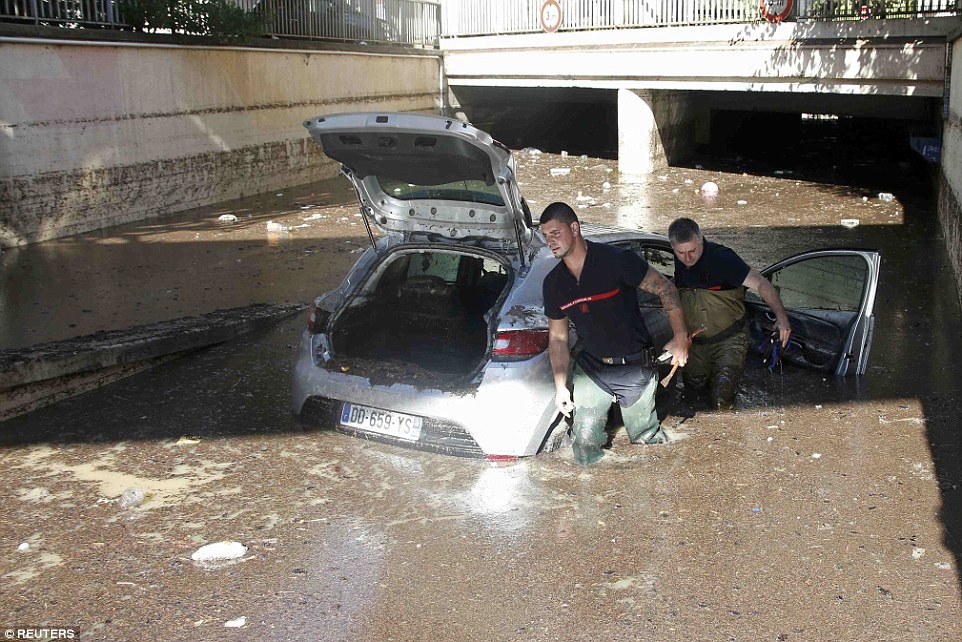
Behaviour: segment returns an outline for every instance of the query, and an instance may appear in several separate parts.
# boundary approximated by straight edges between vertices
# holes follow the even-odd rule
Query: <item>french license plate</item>
[[[345,402],[342,407],[340,423],[345,426],[395,437],[406,440],[415,441],[419,438],[422,425],[422,417],[414,416]]]

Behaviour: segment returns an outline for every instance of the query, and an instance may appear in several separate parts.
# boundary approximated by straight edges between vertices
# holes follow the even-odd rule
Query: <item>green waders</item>
[[[602,458],[604,453],[601,448],[608,441],[605,429],[609,410],[613,401],[613,396],[601,388],[576,364],[572,372],[574,390],[573,399],[575,405],[572,431],[574,461],[579,464],[591,464]],[[661,428],[655,407],[655,396],[658,381],[656,372],[652,372],[650,380],[645,386],[638,401],[627,407],[621,406],[621,412],[625,427],[631,442],[651,444],[666,442],[667,438]]]
[[[712,407],[718,409],[731,409],[734,405],[747,354],[749,339],[748,329],[745,323],[744,288],[737,288],[726,290],[712,290],[685,288],[679,292],[689,331],[703,329],[693,340],[682,376],[686,389],[699,393],[708,391]]]
[[[715,342],[703,343],[694,342],[689,350],[688,360],[683,370],[683,381],[686,388],[697,393],[708,391],[711,405],[716,409],[727,410],[734,407],[735,401],[747,354],[749,341],[747,326],[743,324],[739,331],[730,336]]]

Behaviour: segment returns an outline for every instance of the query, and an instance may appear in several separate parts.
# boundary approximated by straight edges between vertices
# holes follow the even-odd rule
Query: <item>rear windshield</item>
[[[496,184],[486,185],[482,180],[465,180],[436,185],[415,185],[383,177],[378,177],[378,182],[382,190],[387,194],[401,200],[438,199],[482,203],[497,206],[504,206],[504,202]]]

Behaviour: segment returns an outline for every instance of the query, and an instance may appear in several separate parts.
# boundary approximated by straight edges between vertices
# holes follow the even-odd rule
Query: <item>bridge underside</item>
[[[938,134],[945,83],[946,34],[956,22],[902,20],[844,24],[834,23],[763,25],[735,25],[579,33],[467,38],[443,43],[445,72],[452,107],[511,146],[537,144],[538,139],[553,140],[570,151],[582,150],[617,155],[621,171],[644,174],[686,158],[700,145],[753,132],[746,124],[771,120],[771,126],[756,127],[758,136],[770,136],[773,130],[787,134],[804,113],[900,121],[927,135]]]
[[[698,150],[710,147],[715,151],[743,151],[767,144],[773,134],[790,141],[804,114],[896,122],[904,131],[936,136],[941,114],[941,99],[898,96],[862,96],[819,94],[786,94],[706,91],[645,91],[553,88],[463,87],[451,88],[455,106],[469,120],[511,147],[535,146],[550,152],[564,150],[574,153],[589,153],[618,159],[620,170],[627,173],[648,173],[662,166],[684,163]]]

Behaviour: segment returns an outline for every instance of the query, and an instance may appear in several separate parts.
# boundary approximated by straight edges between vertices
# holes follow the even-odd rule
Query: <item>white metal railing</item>
[[[230,2],[247,12],[262,15],[267,24],[267,35],[288,38],[309,38],[391,43],[435,47],[440,36],[463,36],[539,32],[543,30],[541,11],[546,0],[217,0]],[[555,0],[562,10],[561,31],[756,22],[763,19],[759,0]],[[215,0],[0,0],[0,21],[42,25],[128,29],[141,27],[128,20],[130,7],[154,3],[174,9],[179,5],[189,5],[193,11]],[[784,20],[854,20],[880,18],[907,18],[962,15],[962,0],[796,0]],[[786,0],[766,0],[776,6],[785,6]],[[194,31],[179,31],[175,25],[173,33],[198,33]]]
[[[302,38],[389,43],[437,47],[440,30],[440,0],[227,0],[247,13],[261,16],[266,27],[266,35],[287,38]],[[0,0],[0,22],[81,28],[85,27],[125,29],[140,29],[153,32],[182,33],[204,33],[197,30],[181,30],[177,27],[138,24],[130,19],[139,8],[142,17],[144,4],[159,7],[169,16],[174,11],[198,12],[208,6],[204,0],[82,0]]]
[[[734,23],[749,23],[764,20],[759,0],[556,0],[561,9],[562,18],[559,31]],[[442,0],[442,36],[461,36],[540,32],[544,30],[540,14],[546,0]],[[881,18],[913,18],[931,16],[949,16],[962,14],[962,0],[796,0],[784,20],[855,20]]]

